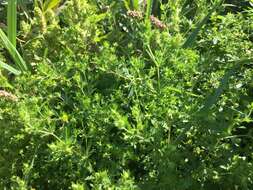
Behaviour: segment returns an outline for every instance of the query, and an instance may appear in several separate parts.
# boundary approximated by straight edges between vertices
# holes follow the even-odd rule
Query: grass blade
[[[200,95],[196,94],[189,92],[188,92],[184,90],[179,89],[174,87],[168,87],[167,89],[171,91],[176,92],[180,94],[185,94],[189,96],[191,96],[197,98],[204,98]]]
[[[9,40],[8,38],[2,30],[0,28],[0,41],[7,50],[13,59],[14,62],[21,71],[26,71],[28,70],[27,66],[25,62],[19,53],[13,45]]]
[[[139,10],[139,0],[132,0],[132,2],[134,10]]]
[[[44,14],[48,11],[52,9],[53,9],[58,6],[61,1],[62,0],[48,0],[44,2],[43,5],[43,12]]]
[[[224,0],[221,0],[221,1],[215,4],[214,6],[203,19],[199,22],[194,30],[193,30],[184,43],[182,47],[185,48],[189,48],[193,46],[199,33],[202,28],[206,23],[209,19],[212,14],[212,13],[216,11],[218,7],[220,7],[223,1]]]
[[[203,108],[200,111],[204,113],[205,112],[206,112],[214,105],[218,102],[219,98],[222,94],[223,92],[227,87],[228,86],[230,77],[232,76],[237,69],[245,64],[252,64],[253,62],[253,58],[248,59],[247,57],[246,59],[242,59],[237,61],[232,61],[228,63],[236,64],[232,67],[233,68],[228,69],[221,80],[220,83],[219,87],[214,91],[213,95],[211,95],[207,98]]]
[[[130,10],[130,4],[129,0],[124,0],[124,4],[126,9],[129,10]]]
[[[0,67],[1,67],[16,75],[20,75],[22,73],[20,71],[9,65],[1,61],[0,62]]]
[[[8,0],[7,21],[7,32],[9,40],[12,44],[14,47],[15,49],[16,47],[16,41],[17,25],[17,0]]]

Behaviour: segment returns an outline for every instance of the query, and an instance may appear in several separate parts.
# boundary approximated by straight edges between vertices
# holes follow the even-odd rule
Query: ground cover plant
[[[192,0],[177,0],[169,1],[149,0],[145,1],[127,0],[118,1],[106,0],[45,0],[27,1],[0,1],[0,135],[0,189],[25,190],[39,189],[59,190],[63,189],[80,190],[190,190],[194,189],[205,190],[251,190],[253,185],[253,129],[253,10],[252,1]]]

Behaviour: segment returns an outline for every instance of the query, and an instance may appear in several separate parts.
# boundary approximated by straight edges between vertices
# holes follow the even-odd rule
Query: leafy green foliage
[[[148,28],[144,12],[130,15],[123,2],[100,1],[68,0],[43,13],[41,5],[35,6],[33,19],[22,22],[21,38],[23,42],[21,46],[25,60],[33,65],[33,72],[20,75],[4,84],[0,83],[2,88],[18,97],[16,101],[0,97],[0,131],[2,135],[0,139],[0,189],[47,189],[98,190],[111,189],[116,190],[165,189],[180,190],[203,189],[207,190],[218,189],[232,190],[241,189],[250,190],[253,184],[252,155],[253,72],[252,63],[253,52],[252,37],[252,10],[241,12],[231,13],[221,10],[222,14],[212,13],[204,27],[199,27],[194,39],[194,47],[182,48],[182,44],[187,41],[188,31],[191,27],[191,18],[202,18],[211,10],[206,1],[201,0],[188,2],[176,0],[173,8],[172,1],[162,2],[160,21],[165,23],[167,27],[162,30],[151,23]],[[190,3],[200,3],[192,15],[182,14]],[[168,19],[174,22],[167,23]]]
[[[192,47],[194,44],[198,34],[203,26],[204,26],[212,14],[217,9],[221,6],[223,1],[219,1],[221,2],[216,3],[212,9],[210,9],[210,10],[204,18],[198,23],[196,27],[188,37],[184,43],[182,47],[185,48]]]

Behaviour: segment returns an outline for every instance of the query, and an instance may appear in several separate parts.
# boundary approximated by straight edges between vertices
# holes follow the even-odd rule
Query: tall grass
[[[26,71],[28,70],[27,66],[25,62],[17,50],[13,45],[11,42],[2,30],[0,28],[0,41],[7,50],[11,56],[15,64],[18,68],[19,69],[21,70],[19,71]]]
[[[13,67],[1,61],[0,62],[0,67],[1,67],[16,75],[22,74],[21,73],[21,72]]]
[[[1,67],[16,75],[20,74],[20,73],[28,70],[27,66],[25,62],[19,53],[16,48],[16,44],[17,26],[17,0],[8,0],[7,15],[7,35],[4,33],[2,29],[0,29],[0,43],[2,43],[4,48],[6,48],[6,49],[11,56],[15,64],[15,66],[19,69],[14,68],[14,67],[2,62],[0,62],[0,67]]]
[[[215,3],[215,4],[211,10],[210,8],[210,10],[204,18],[198,23],[197,23],[196,27],[189,35],[184,43],[182,47],[184,48],[188,48],[192,47],[195,43],[198,35],[200,31],[207,22],[212,14],[213,13],[222,5],[223,1],[223,0],[218,1],[220,2]]]
[[[239,68],[245,65],[252,65],[253,61],[253,58],[244,58],[240,60],[232,61],[231,61],[226,64],[232,64],[232,67],[227,70],[222,78],[221,78],[219,87],[218,88],[214,90],[213,94],[212,94],[206,98],[205,103],[203,107],[200,111],[203,113],[205,113],[209,111],[218,101],[220,97],[229,84],[229,80],[236,70],[241,69]]]
[[[17,25],[17,0],[8,0],[7,21],[7,32],[9,40],[16,49],[16,41]]]

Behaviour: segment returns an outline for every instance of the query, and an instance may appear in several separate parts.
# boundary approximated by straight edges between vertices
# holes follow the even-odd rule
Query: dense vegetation
[[[15,25],[11,29],[8,23],[15,22],[15,13],[11,15],[7,7],[7,1],[0,1],[0,29],[8,34],[9,41],[2,32],[0,38],[0,181],[0,189],[23,190],[61,190],[69,189],[76,190],[202,190],[250,190],[253,186],[253,34],[253,2],[241,0],[226,1],[214,0],[165,0],[161,1],[111,0],[41,0],[29,1],[21,0],[17,6],[17,39],[14,35]]]

